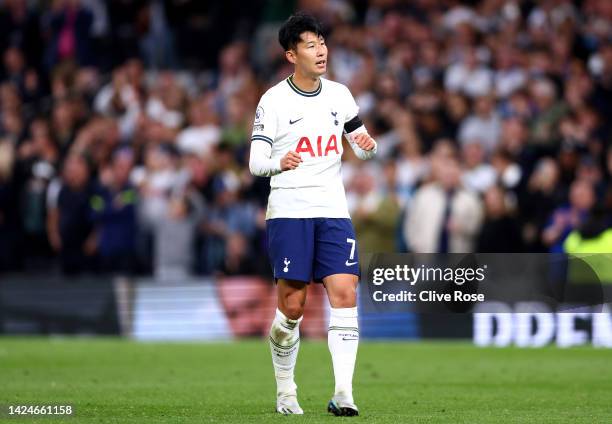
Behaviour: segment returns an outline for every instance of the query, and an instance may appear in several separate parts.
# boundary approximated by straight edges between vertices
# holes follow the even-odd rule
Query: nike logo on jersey
[[[349,262],[348,259],[345,263],[346,266],[352,266],[358,263],[356,262]]]
[[[297,122],[301,121],[303,118],[303,117],[296,120],[291,120],[290,118],[289,123],[290,125],[295,124]]]

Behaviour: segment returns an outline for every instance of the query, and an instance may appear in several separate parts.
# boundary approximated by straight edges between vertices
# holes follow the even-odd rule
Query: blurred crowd
[[[279,26],[294,9],[312,13],[323,22],[330,58],[328,78],[347,84],[358,103],[362,119],[379,146],[376,160],[361,162],[346,148],[342,174],[361,252],[612,252],[612,121],[612,2],[605,0],[487,0],[463,2],[451,0],[331,0],[202,2],[193,0],[57,0],[48,2],[5,0],[0,2],[2,68],[0,74],[0,271],[31,270],[77,274],[85,272],[152,274],[160,278],[179,279],[189,275],[269,275],[264,233],[269,180],[251,176],[248,171],[249,143],[255,108],[262,92],[292,72],[276,39]]]

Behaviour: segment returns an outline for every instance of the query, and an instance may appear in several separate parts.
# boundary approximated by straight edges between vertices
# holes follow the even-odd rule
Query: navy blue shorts
[[[266,225],[269,255],[275,279],[285,279],[301,281],[308,283],[312,281],[321,282],[324,277],[335,274],[353,274],[359,276],[358,254],[355,233],[351,220],[347,218],[277,218],[267,220]]]

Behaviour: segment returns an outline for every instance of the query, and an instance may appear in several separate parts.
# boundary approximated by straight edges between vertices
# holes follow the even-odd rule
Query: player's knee
[[[295,320],[300,318],[303,314],[305,301],[305,296],[303,296],[298,293],[294,293],[293,295],[285,296],[281,297],[280,301],[279,308],[285,315],[287,318]]]
[[[304,302],[299,297],[295,296],[288,296],[281,300],[281,305],[280,303],[279,308],[287,318],[295,320],[300,318],[303,314],[304,310]]]
[[[330,302],[333,308],[350,308],[356,306],[356,289],[352,288],[348,288],[334,292],[330,297]]]
[[[285,307],[281,309],[287,318],[295,320],[300,318],[303,315],[304,309],[303,305],[298,302],[288,302],[283,306]]]

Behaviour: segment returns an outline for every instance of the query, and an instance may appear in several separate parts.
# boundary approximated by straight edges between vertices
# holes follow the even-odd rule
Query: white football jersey
[[[349,218],[344,188],[341,177],[341,158],[343,151],[342,139],[345,123],[358,115],[358,107],[347,87],[339,83],[321,78],[319,88],[312,92],[306,92],[298,88],[289,77],[269,89],[262,97],[257,108],[253,129],[252,141],[265,141],[272,146],[271,158],[278,162],[288,151],[293,150],[300,154],[302,161],[296,169],[282,172],[271,177],[271,192],[269,198],[266,219],[279,218],[313,218],[317,217],[338,218]]]

